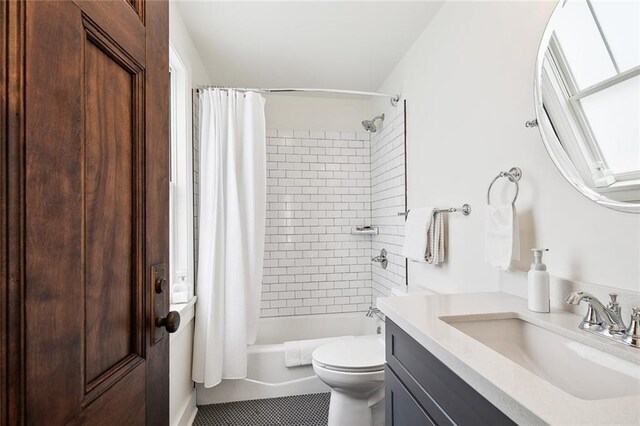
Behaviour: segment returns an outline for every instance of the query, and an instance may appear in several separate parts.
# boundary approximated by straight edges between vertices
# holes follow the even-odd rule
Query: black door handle
[[[170,311],[166,317],[162,317],[156,318],[155,325],[160,328],[164,327],[168,333],[173,333],[179,329],[180,323],[180,314],[176,311]]]

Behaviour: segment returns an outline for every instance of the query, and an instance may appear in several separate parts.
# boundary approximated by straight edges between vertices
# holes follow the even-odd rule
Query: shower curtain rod
[[[227,90],[231,89],[245,92],[252,91],[263,93],[287,93],[296,92],[319,93],[329,93],[346,94],[381,97],[388,97],[392,106],[397,106],[400,99],[400,94],[393,94],[376,92],[356,91],[351,90],[331,89],[303,88],[242,88],[213,86],[200,86],[196,89],[199,91],[205,89],[216,89]]]

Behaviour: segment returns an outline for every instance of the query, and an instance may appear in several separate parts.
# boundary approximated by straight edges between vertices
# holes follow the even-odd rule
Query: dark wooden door
[[[74,424],[108,425],[168,424],[168,336],[155,342],[155,319],[168,304],[166,290],[155,300],[153,266],[168,265],[168,74],[168,7],[164,0],[100,0],[96,1],[3,1],[0,16],[2,39],[2,142],[2,270],[3,310],[1,415],[3,423],[43,425]]]

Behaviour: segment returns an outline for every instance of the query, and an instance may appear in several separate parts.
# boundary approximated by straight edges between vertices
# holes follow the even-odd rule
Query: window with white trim
[[[562,17],[553,34],[543,70],[543,77],[548,84],[545,108],[558,134],[565,137],[569,134],[567,152],[583,178],[597,190],[624,181],[640,181],[640,28],[640,2],[609,0],[605,1],[583,0],[569,0],[564,7]]]
[[[170,229],[170,266],[171,303],[185,303],[191,300],[194,294],[193,239],[192,194],[192,181],[191,176],[192,158],[191,123],[190,118],[191,92],[187,84],[186,68],[175,50],[170,45],[170,145]],[[179,291],[181,287],[186,288],[186,294]]]

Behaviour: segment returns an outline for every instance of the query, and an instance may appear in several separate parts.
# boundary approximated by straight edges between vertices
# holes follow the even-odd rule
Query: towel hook
[[[492,186],[498,179],[502,177],[506,177],[512,182],[516,185],[516,191],[513,200],[511,204],[514,205],[517,199],[519,191],[519,184],[518,182],[522,176],[522,172],[520,168],[516,167],[512,167],[508,172],[502,171],[493,179],[489,186],[487,193],[487,205],[491,205],[490,199],[490,195]]]

